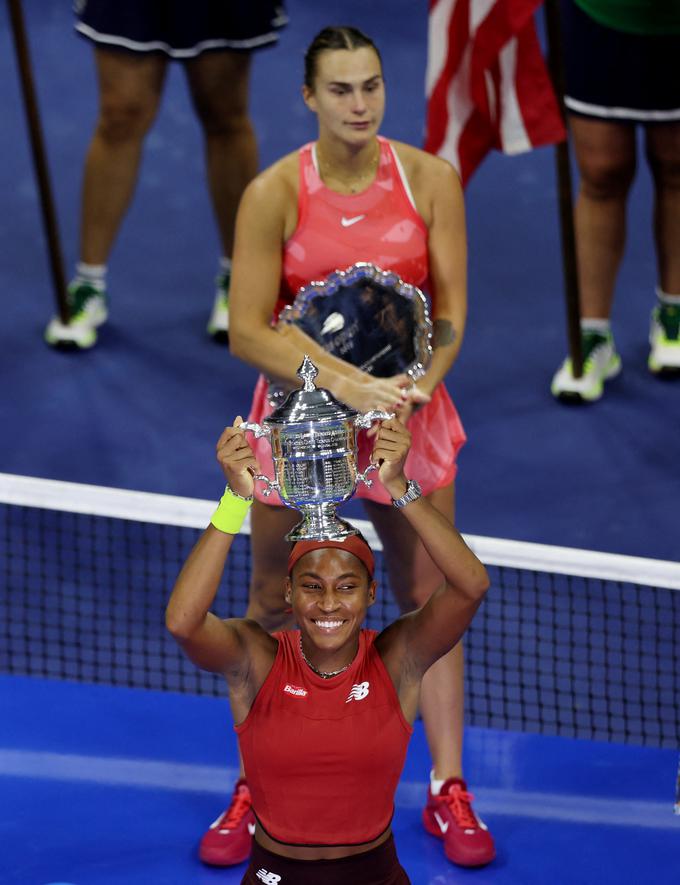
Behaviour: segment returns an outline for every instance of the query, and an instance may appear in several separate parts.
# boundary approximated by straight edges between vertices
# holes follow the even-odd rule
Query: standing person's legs
[[[251,582],[246,617],[254,619],[269,632],[292,627],[293,623],[286,611],[284,596],[284,579],[287,573],[287,563],[290,544],[285,539],[285,535],[300,519],[299,513],[286,507],[265,505],[256,499],[251,509]],[[217,866],[229,866],[243,862],[250,856],[251,844],[255,821],[250,802],[250,796],[241,761],[240,774],[229,806],[214,822],[202,838],[199,848],[199,856],[204,863]]]
[[[96,126],[86,157],[83,179],[80,227],[80,260],[68,291],[71,320],[66,326],[55,317],[44,332],[47,343],[56,346],[93,347],[97,338],[96,328],[107,319],[106,286],[106,266],[110,251],[135,190],[144,139],[156,115],[160,103],[168,59],[156,53],[142,54],[96,46],[94,51],[98,78],[99,108]]]
[[[654,184],[654,232],[657,256],[660,287],[663,291],[677,295],[680,294],[680,122],[649,124],[645,129],[646,153]]]
[[[155,118],[160,102],[168,61],[166,57],[159,54],[140,54],[98,47],[95,51],[99,89],[99,115],[85,163],[82,202],[80,259],[88,265],[105,265],[118,230],[131,201],[136,184],[144,139]]]
[[[650,328],[650,352],[647,364],[652,372],[680,376],[680,122],[649,124],[646,128],[646,154],[654,184],[654,233],[657,256],[659,283],[657,287],[658,302],[652,312]]]
[[[420,708],[433,764],[430,793],[423,821],[433,834],[444,837],[446,856],[454,862],[463,865],[479,865],[490,862],[496,854],[493,840],[483,824],[473,813],[470,803],[471,797],[462,778],[462,757],[464,714],[464,656],[462,643],[458,643],[448,654],[431,667],[423,679],[420,702]],[[442,576],[402,515],[394,508],[365,500],[364,506],[382,542],[384,559],[393,593],[401,610],[408,611],[421,606],[442,583]],[[428,496],[433,505],[450,520],[454,518],[455,500],[454,485],[434,491]],[[429,827],[435,810],[444,824],[434,831]]]
[[[634,124],[591,119],[571,114],[570,127],[580,181],[574,216],[577,250],[577,258],[581,303],[581,314],[584,319],[605,319],[610,317],[616,278],[625,248],[626,226],[626,201],[636,170],[636,133]]]
[[[602,395],[605,381],[620,372],[621,362],[615,348],[610,326],[610,318],[617,274],[625,249],[627,197],[636,171],[636,131],[633,123],[607,121],[570,114],[570,128],[580,181],[574,213],[577,267],[580,295],[583,366],[582,378],[574,378],[570,358],[565,361],[553,379],[551,390],[555,396],[595,401]]]
[[[680,295],[680,122],[650,124],[645,129],[646,153],[654,184],[654,233],[657,253],[660,287],[666,292]]]
[[[219,339],[226,339],[228,331],[228,295],[230,264],[233,247],[235,216],[243,190],[256,174],[258,167],[257,144],[248,109],[251,55],[246,52],[219,50],[204,53],[186,63],[186,71],[194,106],[204,133],[208,185],[219,231],[222,250],[221,268],[215,302],[208,326],[208,333]]]
[[[287,607],[284,597],[284,580],[287,574],[287,567],[290,544],[284,537],[300,520],[300,513],[287,507],[266,505],[256,499],[251,510],[251,576],[249,602],[245,617],[254,619],[269,632],[291,628],[294,623],[291,615],[287,613]]]
[[[205,149],[208,184],[218,227],[223,254],[228,257],[232,255],[235,217],[242,192],[257,172],[258,162],[256,137],[248,111],[251,55],[245,52],[223,51],[210,51],[186,62],[185,67],[193,103],[205,137]]]

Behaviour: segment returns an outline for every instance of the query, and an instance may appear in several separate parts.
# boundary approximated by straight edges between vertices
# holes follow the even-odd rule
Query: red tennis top
[[[326,186],[320,178],[315,157],[315,144],[309,143],[299,150],[300,180],[298,202],[298,222],[295,231],[284,245],[283,255],[282,288],[275,312],[277,316],[284,305],[292,302],[299,289],[315,281],[325,280],[335,270],[343,270],[357,262],[371,262],[383,270],[394,272],[405,282],[429,291],[428,229],[417,210],[399,159],[387,139],[378,137],[380,151],[378,169],[373,183],[363,192],[347,195],[337,193]]]
[[[389,826],[393,814],[394,796],[413,729],[403,716],[396,691],[374,645],[376,631],[363,629],[360,634],[358,654],[348,670],[327,680],[314,673],[301,658],[299,630],[274,633],[279,643],[276,659],[244,722],[236,727],[256,818],[268,835],[280,842],[304,846],[357,845],[375,840]]]

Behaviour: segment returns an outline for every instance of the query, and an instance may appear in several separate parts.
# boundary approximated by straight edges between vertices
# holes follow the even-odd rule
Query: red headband
[[[360,536],[355,534],[347,537],[342,541],[324,540],[306,540],[296,542],[292,548],[288,560],[288,576],[292,573],[293,567],[302,556],[314,550],[326,548],[335,548],[348,551],[360,560],[366,568],[372,580],[374,573],[374,559],[373,554],[367,542]]]

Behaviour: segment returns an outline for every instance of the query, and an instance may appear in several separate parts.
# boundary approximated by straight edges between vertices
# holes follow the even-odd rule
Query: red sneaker
[[[494,841],[486,826],[473,810],[471,804],[474,796],[467,791],[466,782],[459,778],[450,778],[442,785],[439,795],[433,796],[429,788],[427,804],[422,815],[424,827],[431,834],[443,840],[446,857],[455,864],[468,867],[485,865],[494,859],[495,855]]]
[[[251,806],[251,795],[245,778],[240,778],[236,783],[230,805],[216,820],[202,838],[199,848],[199,857],[204,863],[217,866],[228,866],[242,863],[250,857],[252,838],[255,831],[255,819]]]

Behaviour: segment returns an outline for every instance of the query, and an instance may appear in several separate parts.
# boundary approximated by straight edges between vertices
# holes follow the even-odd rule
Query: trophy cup
[[[259,473],[253,477],[266,483],[265,496],[276,490],[285,505],[300,511],[303,519],[285,536],[289,540],[340,540],[358,532],[353,526],[336,515],[337,506],[351,497],[358,483],[373,484],[366,474],[377,468],[371,464],[361,473],[357,467],[357,432],[359,428],[368,428],[373,421],[390,419],[393,415],[376,409],[362,414],[338,401],[327,389],[315,387],[314,381],[319,371],[306,354],[297,373],[303,383],[302,387],[289,393],[284,402],[260,423],[245,422],[240,425],[241,429],[252,431],[257,438],[267,436],[272,450],[275,481]]]
[[[430,361],[432,329],[428,299],[420,289],[401,280],[396,273],[384,271],[369,262],[359,262],[341,271],[336,271],[323,281],[313,282],[299,290],[292,304],[284,307],[279,316],[277,325],[284,330],[286,326],[294,326],[321,345],[325,351],[377,377],[387,377],[405,373],[414,381],[423,375]],[[270,382],[268,397],[272,406],[280,405],[288,391]]]

